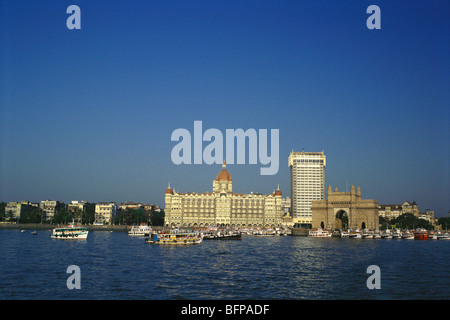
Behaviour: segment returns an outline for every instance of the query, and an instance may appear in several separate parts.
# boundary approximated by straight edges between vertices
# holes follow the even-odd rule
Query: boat
[[[204,240],[241,240],[242,238],[241,233],[236,231],[226,231],[224,232],[218,231],[216,232],[212,232],[204,234],[203,239]]]
[[[198,244],[202,243],[203,238],[203,234],[199,232],[181,230],[177,229],[172,229],[169,231],[164,231],[156,233],[152,233],[148,238],[144,238],[146,242],[151,244],[166,245],[189,245]]]
[[[392,238],[395,239],[401,239],[402,235],[403,234],[399,231],[401,230],[396,229],[392,234]]]
[[[349,237],[349,233],[348,231],[340,230],[340,237],[343,238],[347,238]]]
[[[450,234],[446,232],[444,233],[439,232],[439,233],[436,234],[436,238],[439,240],[450,240]]]
[[[390,230],[391,229],[387,229],[381,234],[381,238],[384,239],[392,239],[392,234]]]
[[[381,239],[382,237],[380,233],[374,233],[373,238],[374,239]]]
[[[146,224],[142,224],[138,226],[132,226],[130,230],[128,231],[128,235],[133,236],[148,236],[151,234],[152,230],[152,228]]]
[[[408,230],[407,230],[402,234],[401,238],[404,239],[408,239],[410,240],[415,238],[414,234],[412,233]]]
[[[64,227],[54,228],[50,238],[55,239],[76,240],[86,240],[89,232],[86,227],[84,227],[76,226],[72,224],[67,227]]]
[[[269,229],[266,230],[258,230],[254,231],[252,235],[257,236],[275,236],[280,235],[276,233],[275,230]]]
[[[362,234],[361,234],[359,229],[358,228],[354,230],[352,230],[349,234],[349,238],[356,239],[362,238]]]
[[[414,239],[419,240],[428,240],[428,232],[424,229],[417,229],[417,230],[413,232],[414,236]]]
[[[316,229],[318,230],[310,230],[308,234],[309,237],[330,237],[332,236],[332,232],[328,231],[329,230],[324,230],[320,228]]]
[[[31,234],[33,235],[37,235],[37,231],[32,231]]]
[[[368,232],[364,231],[361,235],[362,238],[365,239],[373,239],[373,233]]]

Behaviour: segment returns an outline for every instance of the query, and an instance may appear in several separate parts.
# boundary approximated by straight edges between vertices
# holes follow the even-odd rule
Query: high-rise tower
[[[325,199],[325,175],[326,157],[323,152],[293,152],[290,155],[288,161],[291,172],[291,208],[292,216],[297,223],[310,224],[312,221],[312,214],[311,205],[313,200],[321,200]]]

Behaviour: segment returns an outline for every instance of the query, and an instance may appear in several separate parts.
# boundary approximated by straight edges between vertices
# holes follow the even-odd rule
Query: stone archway
[[[342,209],[340,209],[336,214],[335,219],[336,217],[335,224],[335,228],[338,229],[342,229],[344,230],[349,228],[349,214],[346,210]]]

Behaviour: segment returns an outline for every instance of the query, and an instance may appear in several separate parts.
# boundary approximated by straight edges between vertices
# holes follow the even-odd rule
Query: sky
[[[227,168],[233,180],[233,192],[271,194],[279,185],[284,197],[290,195],[290,176],[288,158],[291,151],[324,152],[327,158],[326,184],[344,191],[353,184],[361,187],[363,199],[376,199],[380,204],[398,204],[415,200],[420,210],[433,209],[436,216],[446,216],[450,210],[449,111],[449,1],[364,1],[226,0],[190,1],[156,0],[140,1],[94,0],[22,1],[0,0],[0,201],[80,200],[152,203],[164,207],[164,192],[169,182],[177,192],[209,192],[222,164],[174,164],[170,153],[177,143],[171,140],[172,131],[182,127],[194,135],[194,121],[202,121],[203,131],[213,128],[225,133],[227,129],[279,129],[279,169],[276,175],[260,175],[261,164],[229,164]],[[72,13],[65,13],[69,5],[78,5],[81,11],[81,29],[68,29],[66,22]],[[381,29],[368,29],[366,22],[371,15],[365,11],[372,3],[380,7]]]

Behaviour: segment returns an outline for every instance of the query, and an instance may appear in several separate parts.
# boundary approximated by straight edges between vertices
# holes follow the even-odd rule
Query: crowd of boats
[[[144,225],[137,226],[132,226],[128,233],[131,236],[144,236],[146,242],[152,244],[177,245],[200,244],[204,240],[242,240],[242,235],[263,236],[281,236],[289,234],[289,229],[239,229],[222,229],[214,227],[190,230],[175,228],[171,228],[160,231],[154,231],[150,226]]]
[[[291,229],[283,229],[279,228],[273,229],[232,229],[208,228],[194,229],[164,228],[161,230],[153,230],[152,227],[145,224],[132,226],[128,232],[128,236],[133,236],[144,237],[146,242],[150,244],[167,245],[184,245],[199,244],[206,240],[241,240],[243,235],[260,237],[269,236],[284,236],[291,235]],[[365,229],[345,230],[333,231],[319,228],[309,230],[306,235],[310,237],[321,238],[332,237],[336,237],[356,239],[394,239],[439,240],[450,240],[450,234],[446,231],[428,231],[424,229],[409,230],[391,229],[387,229],[381,232],[379,230],[373,231]],[[54,228],[50,238],[54,239],[75,240],[86,240],[90,231],[85,227],[72,224],[65,227],[60,227]],[[35,230],[32,234],[36,234]]]
[[[393,229],[387,229],[382,232],[378,231],[362,230],[357,229],[353,230],[344,230],[334,231],[326,230],[319,228],[317,229],[311,229],[308,233],[308,237],[330,237],[335,236],[343,238],[362,239],[393,239],[426,240],[450,240],[450,236],[448,232],[438,231],[428,231],[424,229],[407,230]]]

